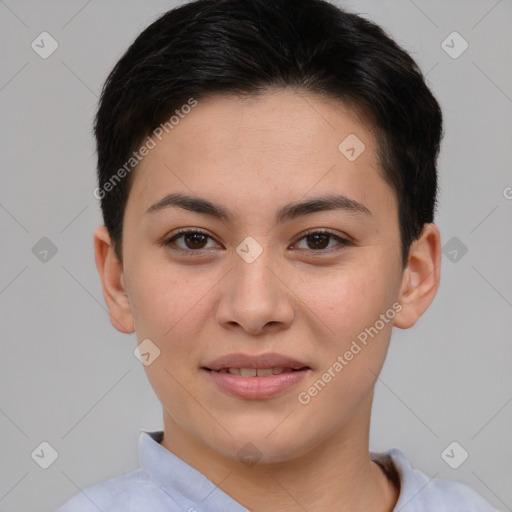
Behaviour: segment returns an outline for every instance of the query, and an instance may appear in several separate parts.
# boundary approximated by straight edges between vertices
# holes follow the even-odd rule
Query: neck
[[[186,433],[168,415],[164,414],[164,438],[161,445],[198,470],[233,499],[252,512],[261,512],[269,510],[278,510],[284,512],[303,512],[307,510],[335,510],[341,512],[354,512],[371,510],[375,512],[392,512],[397,501],[399,492],[378,465],[370,459],[368,447],[369,424],[372,396],[369,396],[369,409],[352,420],[347,427],[327,438],[300,457],[277,463],[258,463],[248,468],[235,459],[225,457]]]

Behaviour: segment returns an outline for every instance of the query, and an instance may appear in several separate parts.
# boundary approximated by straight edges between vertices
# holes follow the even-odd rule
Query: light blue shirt
[[[58,509],[58,512],[250,512],[221,490],[201,473],[159,444],[163,436],[163,431],[149,432],[141,431],[139,441],[139,469],[115,478],[88,487],[74,496]],[[395,472],[401,487],[399,498],[393,511],[397,512],[498,512],[478,494],[466,485],[448,480],[433,480],[420,471],[412,468],[405,455],[399,449],[392,449],[382,453],[370,452],[372,460],[378,463],[389,473]]]

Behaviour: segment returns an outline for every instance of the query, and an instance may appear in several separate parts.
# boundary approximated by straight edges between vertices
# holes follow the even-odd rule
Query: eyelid
[[[297,240],[299,240],[307,236],[314,234],[328,234],[341,239],[347,242],[350,242],[350,238],[346,235],[334,230],[327,228],[311,228],[299,234]]]

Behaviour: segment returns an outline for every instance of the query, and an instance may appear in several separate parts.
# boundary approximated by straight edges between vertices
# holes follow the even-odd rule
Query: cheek
[[[314,319],[319,324],[323,324],[329,337],[344,339],[355,336],[363,329],[374,323],[393,303],[395,285],[392,279],[392,273],[386,270],[383,265],[375,264],[361,265],[357,264],[330,270],[316,277],[312,276],[300,284],[295,289],[301,300],[307,306],[304,311],[312,310]]]
[[[130,291],[130,302],[135,320],[137,336],[143,338],[147,337],[154,338],[160,342],[170,338],[175,338],[175,333],[187,326],[199,325],[200,321],[199,315],[201,308],[201,299],[211,286],[209,279],[195,279],[175,266],[156,264],[145,264],[143,268],[136,268],[134,274],[135,278]]]
[[[339,412],[356,406],[361,397],[369,393],[384,362],[389,344],[394,317],[396,313],[394,308],[396,283],[393,272],[389,270],[392,262],[381,259],[379,263],[348,267],[332,273],[328,278],[304,288],[306,309],[313,311],[316,325],[327,326],[324,332],[313,331],[315,338],[315,344],[321,351],[321,368],[318,368],[317,385],[311,392],[319,394],[317,404],[329,402],[335,407],[339,404]]]
[[[310,295],[311,309],[315,310],[332,331],[328,337],[319,336],[315,341],[322,355],[321,362],[314,379],[299,391],[303,393],[297,397],[306,419],[305,427],[313,431],[318,428],[332,429],[334,431],[355,415],[366,397],[371,393],[385,360],[389,344],[395,311],[389,283],[367,272],[361,275],[340,276],[337,281],[332,281],[322,294]]]

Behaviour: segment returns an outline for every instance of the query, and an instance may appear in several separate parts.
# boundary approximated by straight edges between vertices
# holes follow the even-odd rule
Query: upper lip
[[[283,355],[272,353],[261,354],[257,356],[238,353],[221,356],[209,362],[201,367],[216,371],[221,369],[230,368],[266,369],[269,368],[289,368],[294,369],[309,368],[306,364],[290,357]]]

